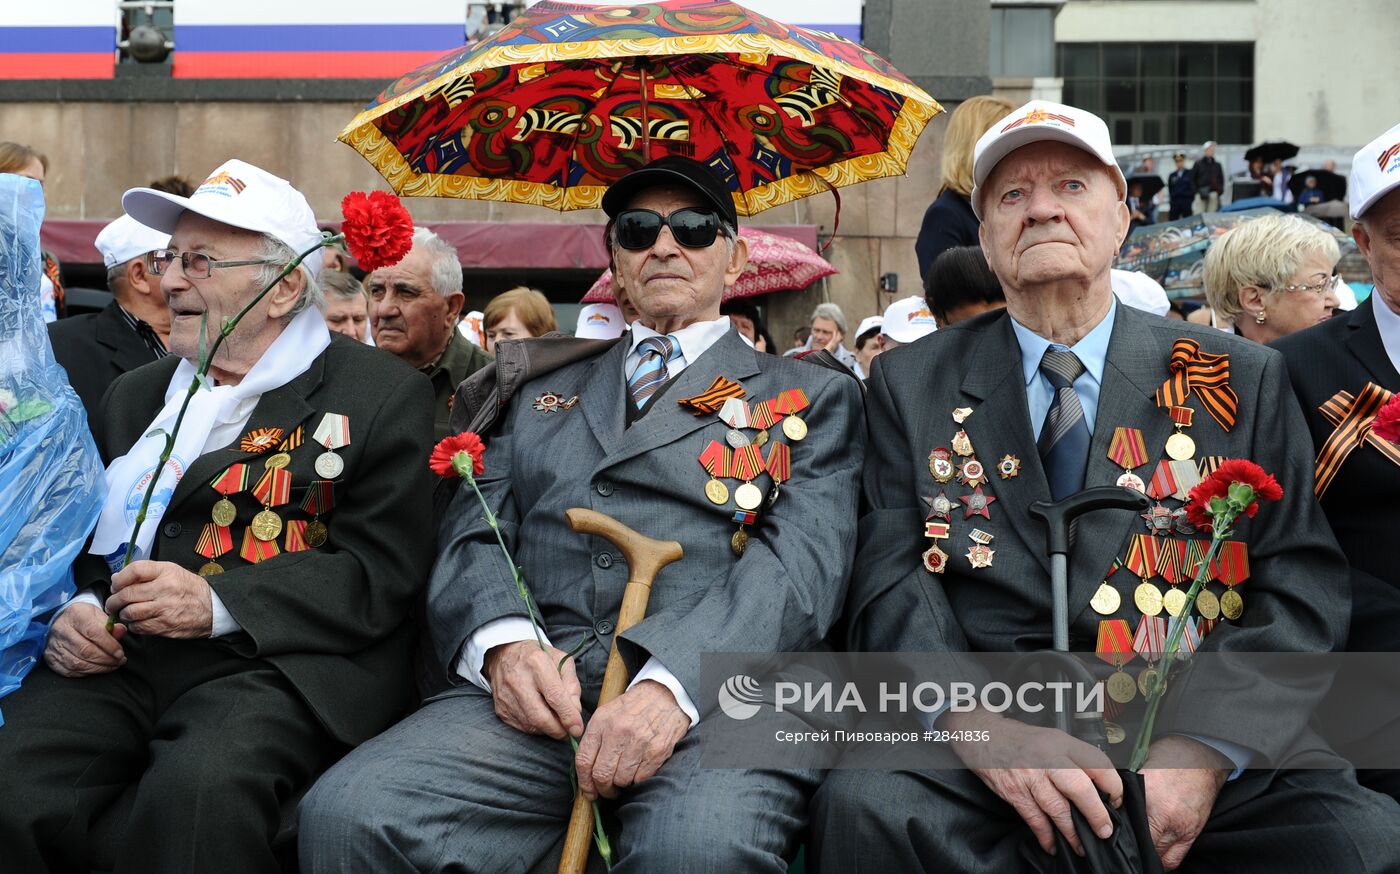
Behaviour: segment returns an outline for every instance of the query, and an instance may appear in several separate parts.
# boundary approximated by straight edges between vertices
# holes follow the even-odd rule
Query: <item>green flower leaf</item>
[[[8,419],[16,423],[39,417],[52,410],[52,404],[42,399],[26,399],[18,403],[6,412]]]

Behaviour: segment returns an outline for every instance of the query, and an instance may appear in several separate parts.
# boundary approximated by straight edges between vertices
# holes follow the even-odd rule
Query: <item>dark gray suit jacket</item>
[[[139,335],[126,324],[116,303],[112,302],[98,313],[68,317],[49,324],[48,331],[55,358],[65,370],[87,413],[90,428],[96,434],[99,421],[99,405],[111,383],[120,375],[157,360]]]
[[[1051,497],[1030,422],[1019,347],[1006,311],[985,314],[878,357],[866,389],[871,450],[864,485],[868,508],[861,522],[861,543],[846,617],[850,648],[877,651],[1022,652],[1051,648],[1050,573],[1043,525],[1027,513],[1031,503]],[[1196,338],[1205,352],[1230,354],[1231,383],[1240,397],[1238,423],[1227,434],[1193,397],[1186,403],[1197,410],[1190,432],[1201,455],[1250,458],[1275,475],[1284,488],[1284,500],[1236,527],[1237,537],[1248,543],[1252,576],[1239,587],[1246,606],[1239,622],[1222,622],[1203,642],[1202,651],[1328,651],[1345,638],[1349,601],[1344,561],[1313,497],[1312,446],[1277,352],[1215,330],[1160,318],[1120,305],[1116,312],[1088,461],[1085,486],[1112,485],[1122,471],[1106,455],[1115,426],[1137,427],[1143,432],[1151,464],[1138,471],[1147,480],[1173,430],[1167,411],[1157,407],[1153,394],[1166,378],[1172,345],[1179,336]],[[1158,719],[1159,732],[1167,730],[1230,741],[1273,760],[1301,733],[1322,690],[1216,676],[1214,683],[1238,681],[1237,709],[1194,710],[1172,722]],[[990,520],[954,513],[951,537],[941,545],[952,556],[945,575],[933,575],[923,568],[925,496],[938,494],[927,460],[932,448],[948,446],[957,426],[950,412],[965,405],[975,410],[963,426],[991,478],[983,491],[996,497]],[[1081,517],[1069,564],[1070,649],[1093,652],[1099,619],[1088,602],[1133,533],[1147,532],[1144,521],[1127,510],[1100,510]],[[973,570],[966,557],[973,526],[995,535],[993,567]],[[1137,577],[1121,570],[1110,581],[1124,597],[1118,615],[1135,629],[1140,615],[1132,603]],[[1019,477],[1002,480],[994,465],[1005,453],[1022,462]],[[1172,687],[1188,701],[1196,675]],[[954,501],[968,490],[954,481],[943,487]]]
[[[842,603],[855,545],[854,517],[865,442],[860,422],[860,392],[854,380],[823,368],[754,352],[732,329],[687,368],[641,420],[626,428],[624,364],[629,344],[620,341],[597,355],[556,369],[520,387],[487,440],[486,469],[479,483],[538,604],[551,640],[563,649],[592,634],[608,644],[627,578],[626,564],[607,541],[573,533],[564,522],[566,508],[587,507],[609,515],[647,536],[681,541],[686,557],[664,569],[655,581],[647,618],[624,635],[620,650],[633,673],[652,655],[677,677],[698,707],[699,654],[705,652],[804,650],[824,639]],[[773,508],[763,511],[741,559],[731,552],[733,502],[722,508],[706,500],[699,456],[710,440],[723,440],[728,427],[713,415],[695,416],[675,401],[705,391],[719,374],[742,384],[751,402],[768,399],[787,389],[804,388],[812,406],[801,414],[811,430],[806,439],[791,444],[791,477]],[[440,669],[451,683],[464,683],[452,670],[463,644],[477,628],[497,618],[526,615],[497,545],[468,484],[455,495],[439,536],[440,554],[429,585],[429,626]],[[578,400],[571,409],[548,412],[534,409],[534,399],[546,391]],[[770,480],[766,474],[755,482],[766,491]],[[772,440],[785,441],[781,428],[774,428]]]

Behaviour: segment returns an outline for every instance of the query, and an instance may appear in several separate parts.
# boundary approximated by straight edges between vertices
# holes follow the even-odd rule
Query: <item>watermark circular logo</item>
[[[760,684],[748,675],[734,675],[723,684],[718,693],[718,702],[721,709],[727,716],[736,720],[747,720],[758,713],[762,701]]]

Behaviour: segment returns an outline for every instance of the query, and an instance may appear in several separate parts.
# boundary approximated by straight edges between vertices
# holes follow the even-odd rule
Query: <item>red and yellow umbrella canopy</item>
[[[776,22],[726,0],[665,0],[639,6],[593,6],[541,1],[487,40],[448,54],[392,83],[338,137],[368,158],[400,195],[466,198],[527,203],[563,210],[597,207],[608,184],[666,153],[707,162],[729,181],[739,215],[748,215],[832,188],[904,173],[913,144],[941,106],[874,52],[840,37]]]

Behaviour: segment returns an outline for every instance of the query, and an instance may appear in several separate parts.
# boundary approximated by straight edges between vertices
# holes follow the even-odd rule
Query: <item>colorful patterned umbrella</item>
[[[739,233],[749,245],[749,263],[734,284],[724,292],[723,301],[788,290],[802,289],[819,279],[838,273],[836,268],[809,247],[792,238],[750,227],[741,227]],[[581,303],[612,303],[614,299],[610,284],[613,273],[609,269],[595,282]]]
[[[468,198],[528,203],[562,210],[598,207],[607,184],[665,153],[691,157],[713,166],[728,179],[739,214],[748,215],[836,187],[904,173],[913,144],[940,105],[880,57],[845,38],[779,23],[726,0],[671,0],[634,6],[593,6],[547,1],[533,6],[492,37],[446,55],[394,82],[346,127],[339,137],[369,160],[400,195]]]

